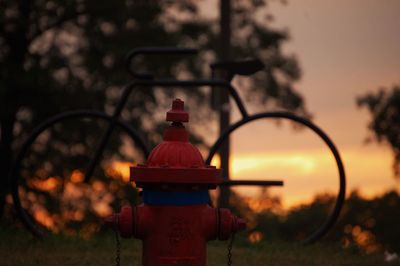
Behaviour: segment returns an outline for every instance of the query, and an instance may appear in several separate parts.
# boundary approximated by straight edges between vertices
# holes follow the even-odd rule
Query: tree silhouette
[[[358,98],[357,101],[358,106],[367,108],[371,115],[371,120],[368,127],[373,134],[374,139],[379,142],[389,144],[394,154],[394,158],[393,167],[395,176],[399,178],[400,176],[400,87],[396,85],[390,89],[381,88],[376,92],[367,94]]]
[[[128,0],[104,1],[83,0],[61,1],[26,0],[14,1],[0,2],[0,123],[1,127],[0,142],[0,213],[2,213],[8,186],[7,174],[16,151],[33,127],[46,118],[61,111],[80,108],[108,111],[118,96],[120,87],[129,79],[123,68],[124,57],[131,48],[142,46],[187,46],[199,48],[201,52],[198,58],[183,62],[175,60],[154,58],[139,63],[162,76],[184,73],[188,76],[208,75],[209,69],[203,66],[216,58],[215,51],[218,31],[215,26],[216,22],[203,16],[199,11],[195,1],[184,1],[148,2]],[[255,11],[266,6],[265,1],[240,1],[234,3],[234,17],[233,55],[238,59],[255,56],[266,62],[266,69],[251,80],[247,95],[263,104],[268,103],[290,110],[306,114],[302,98],[293,88],[293,83],[300,78],[300,71],[295,57],[284,55],[280,48],[288,38],[287,32],[271,29],[268,24],[270,18],[256,19],[253,15]],[[50,169],[60,169],[76,161],[56,159],[59,154],[70,156],[83,144],[85,151],[90,151],[95,143],[82,129],[80,134],[72,134],[77,125],[70,124],[54,130],[50,140],[35,148],[38,153],[46,154],[54,159],[45,166]],[[160,102],[154,90],[139,90],[130,101],[123,116],[131,124],[144,131],[157,133],[147,134],[150,138],[158,135],[158,118],[149,115]],[[191,91],[191,96],[197,97],[198,106],[203,106],[209,94],[199,91]],[[65,139],[65,135],[81,141],[74,149]],[[32,156],[29,163],[34,166],[41,160],[40,156]],[[94,123],[90,127],[96,131],[101,125]],[[118,139],[113,144],[118,148],[122,141]],[[50,146],[54,149],[50,156],[47,150]],[[87,157],[80,157],[79,161],[85,161]]]

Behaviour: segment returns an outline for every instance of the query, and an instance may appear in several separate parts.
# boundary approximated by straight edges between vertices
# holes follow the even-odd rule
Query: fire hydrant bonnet
[[[221,170],[211,166],[206,166],[198,149],[188,141],[188,134],[182,122],[188,122],[189,118],[188,114],[184,110],[183,100],[175,99],[172,108],[167,114],[166,120],[173,122],[164,133],[163,141],[153,149],[147,161],[146,165],[139,165],[131,168],[131,179],[139,187],[155,190],[184,191],[205,190],[214,188],[223,181],[220,177]]]

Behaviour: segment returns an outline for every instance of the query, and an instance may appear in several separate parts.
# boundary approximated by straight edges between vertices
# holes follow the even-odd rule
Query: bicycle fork
[[[101,158],[102,155],[105,147],[108,142],[113,131],[116,125],[116,121],[117,121],[126,103],[130,93],[132,89],[132,86],[127,85],[124,89],[121,96],[121,100],[118,103],[114,112],[112,116],[112,119],[109,124],[106,131],[101,138],[100,143],[97,148],[94,154],[94,157],[90,161],[86,169],[85,174],[84,182],[87,183],[90,179],[93,174],[95,168]]]

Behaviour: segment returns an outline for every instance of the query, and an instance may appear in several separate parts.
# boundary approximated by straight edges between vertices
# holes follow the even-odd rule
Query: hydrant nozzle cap
[[[175,99],[172,104],[172,109],[166,113],[166,121],[175,122],[188,122],[189,120],[189,116],[187,112],[185,112],[184,107],[184,103],[183,101],[179,99]]]
[[[237,227],[236,229],[237,231],[241,231],[245,230],[247,226],[245,220],[244,220],[241,218],[237,218],[236,227]]]
[[[118,216],[117,214],[113,214],[105,218],[104,219],[103,221],[105,225],[111,228],[116,228],[114,227],[118,226]]]

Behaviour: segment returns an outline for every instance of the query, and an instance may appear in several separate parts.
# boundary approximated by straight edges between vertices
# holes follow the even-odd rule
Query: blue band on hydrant
[[[143,200],[144,204],[153,205],[173,205],[182,206],[186,205],[205,204],[209,204],[209,196],[207,191],[187,192],[169,192],[153,191],[149,191],[143,190]]]

